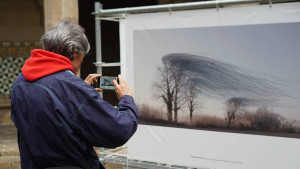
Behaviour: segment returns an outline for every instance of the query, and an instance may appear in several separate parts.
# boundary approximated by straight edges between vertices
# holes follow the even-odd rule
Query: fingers
[[[121,85],[123,85],[124,81],[123,77],[120,75],[118,75],[119,83]]]
[[[116,80],[113,80],[113,83],[116,89],[115,88],[116,95],[117,93],[117,98],[119,99],[124,95],[128,95],[132,96],[133,95],[131,90],[129,86],[126,81],[125,81],[121,75],[118,75],[119,81],[119,85]]]
[[[96,78],[101,77],[101,74],[89,74],[87,78],[85,79],[91,80]]]
[[[116,80],[113,80],[113,83],[115,87],[115,92],[116,94],[118,99],[120,99],[121,95],[122,97],[122,92],[121,87],[117,82]]]
[[[116,80],[113,80],[113,83],[116,89],[117,87],[118,89],[119,85]]]
[[[89,74],[85,80],[83,81],[94,87],[97,92],[102,92],[102,89],[98,88],[97,89],[98,77],[100,77],[103,75],[99,74]]]
[[[95,88],[96,91],[98,92],[102,92],[103,90],[99,88]]]
[[[91,74],[88,76],[89,80],[93,80],[99,78],[97,77],[101,77],[101,74]]]
[[[83,81],[91,85],[95,83],[97,83],[97,78],[103,76],[100,74],[89,74],[85,80]]]

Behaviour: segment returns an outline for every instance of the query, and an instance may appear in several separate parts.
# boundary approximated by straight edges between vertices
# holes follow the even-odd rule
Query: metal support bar
[[[120,62],[114,63],[110,63],[100,62],[96,62],[94,63],[96,67],[110,67],[121,66],[121,63]]]
[[[121,165],[125,167],[139,169],[193,169],[193,168],[181,166],[173,165],[162,163],[153,162],[145,161],[130,159],[127,158],[122,156],[110,155],[112,156],[101,158],[100,159],[100,160],[103,164],[108,163],[112,164]]]
[[[135,7],[127,8],[107,9],[100,9],[98,10],[91,14],[93,14],[100,17],[109,16],[113,16],[119,14],[125,13],[125,14],[129,13],[133,14],[138,13],[162,12],[164,12],[172,10],[172,11],[196,9],[207,8],[216,8],[216,4],[220,7],[228,5],[232,5],[245,4],[252,3],[269,4],[271,0],[218,0],[214,1],[203,1],[199,2],[183,3],[174,4],[158,5],[149,6]],[[290,2],[294,2],[298,0],[272,0],[272,3]]]
[[[110,16],[106,16],[98,17],[96,15],[95,19],[100,20],[114,21],[119,22],[120,19],[124,19],[126,16],[126,14],[119,14],[117,15]]]
[[[109,17],[99,17],[95,19],[102,20],[111,21],[115,22],[119,22],[119,19],[121,18]]]
[[[100,20],[96,18],[95,19],[95,29],[96,33],[95,31],[96,45],[96,62],[102,62],[102,58],[101,41],[101,20]],[[102,8],[102,6],[99,2],[95,2],[95,12],[99,12]],[[97,67],[97,72],[98,74],[102,74],[102,67]]]
[[[96,46],[95,44],[96,48],[96,62],[102,62],[102,58],[101,41],[101,21],[95,18],[95,30]],[[98,2],[95,2],[95,12],[99,12],[100,9],[102,9],[102,5]],[[102,67],[97,67],[97,74],[102,74]],[[100,148],[100,152],[103,152],[104,150],[104,148]],[[103,96],[102,91],[100,94],[103,99]]]
[[[108,149],[102,152],[101,153],[99,160],[100,160],[102,164],[107,164],[105,163],[121,165],[125,168],[125,167],[129,169],[197,169],[193,167],[184,166],[174,165],[170,163],[164,163],[148,161],[134,159],[127,156],[127,148],[125,147],[119,147],[115,149]],[[206,168],[200,168],[203,169],[208,169]]]

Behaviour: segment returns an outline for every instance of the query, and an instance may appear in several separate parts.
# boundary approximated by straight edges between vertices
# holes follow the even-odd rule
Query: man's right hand
[[[128,95],[133,96],[133,94],[129,86],[126,81],[125,81],[121,75],[118,75],[119,83],[119,85],[116,80],[113,80],[113,83],[115,87],[115,91],[118,99],[119,99],[124,95]]]

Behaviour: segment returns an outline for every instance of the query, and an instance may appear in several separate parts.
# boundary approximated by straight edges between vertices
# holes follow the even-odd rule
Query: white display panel
[[[210,63],[225,65],[225,69],[217,69],[226,71],[229,64],[239,68],[231,70],[238,72],[240,77],[248,77],[265,80],[260,84],[267,87],[258,87],[253,82],[251,90],[264,91],[271,88],[271,92],[267,97],[283,97],[277,101],[273,101],[258,106],[257,102],[264,103],[266,97],[261,96],[254,102],[248,104],[246,108],[250,111],[260,113],[257,109],[267,105],[268,111],[277,113],[284,118],[299,120],[300,108],[299,96],[300,92],[299,87],[300,72],[299,68],[300,38],[299,28],[300,24],[300,3],[285,3],[281,4],[274,4],[271,8],[267,5],[242,7],[221,8],[220,10],[210,9],[164,13],[129,15],[120,24],[122,74],[126,76],[127,80],[134,89],[135,101],[139,104],[148,103],[160,110],[167,109],[154,95],[153,81],[157,78],[157,67],[161,62],[162,57],[174,53],[186,54],[196,56]],[[188,126],[181,129],[182,125],[150,125],[140,124],[137,132],[128,144],[129,158],[160,162],[202,168],[299,168],[300,163],[297,159],[300,154],[300,146],[299,133],[273,132],[234,131],[233,127],[221,129],[200,128]],[[237,93],[226,90],[217,90],[215,86],[214,90],[202,89],[206,92],[214,94],[202,94],[203,99],[199,115],[208,114],[222,118],[226,112],[223,102],[231,98],[236,97],[255,101],[256,95],[249,95],[241,89]],[[187,115],[182,108],[178,113],[178,121],[182,120]],[[289,79],[289,83],[282,84],[282,79]],[[242,81],[239,86],[247,85]],[[269,87],[267,82],[272,82]]]

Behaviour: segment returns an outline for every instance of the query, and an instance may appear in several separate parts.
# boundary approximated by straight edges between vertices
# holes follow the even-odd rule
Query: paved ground
[[[9,125],[5,124],[6,125],[0,125],[0,169],[20,169],[20,162],[19,151],[17,141],[17,131],[14,125],[10,124]]]
[[[10,104],[6,104],[0,103],[0,125],[5,124],[13,124],[11,120],[10,119],[10,113],[11,109],[10,108]]]
[[[0,106],[0,169],[20,169],[20,162],[19,151],[17,141],[17,131],[15,127],[10,119],[10,103],[6,103],[6,104],[1,103]]]

